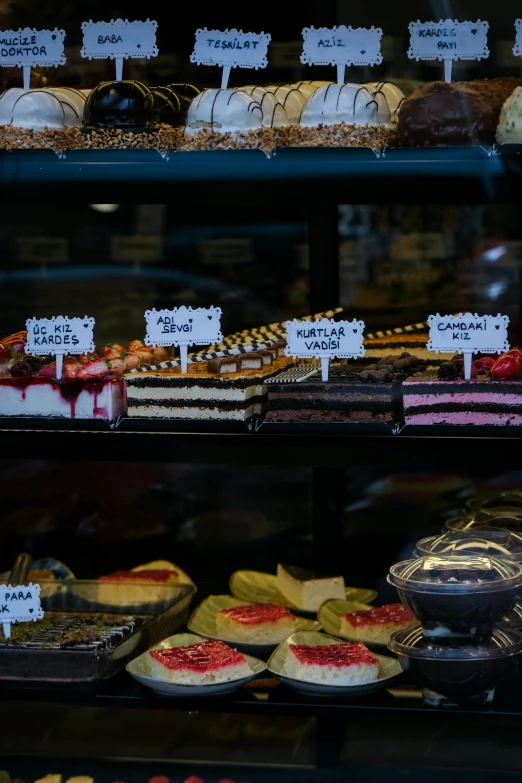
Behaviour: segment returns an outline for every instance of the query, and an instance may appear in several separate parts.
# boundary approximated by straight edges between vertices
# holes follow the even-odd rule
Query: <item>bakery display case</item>
[[[520,469],[522,362],[520,261],[522,25],[514,8],[477,2],[373,4],[307,1],[261,18],[257,8],[204,3],[174,11],[157,2],[106,7],[97,0],[61,4],[16,0],[0,5],[0,387],[0,699],[8,716],[0,736],[1,782],[110,783],[301,783],[419,779],[500,783],[520,776],[519,741],[522,711],[522,473]]]

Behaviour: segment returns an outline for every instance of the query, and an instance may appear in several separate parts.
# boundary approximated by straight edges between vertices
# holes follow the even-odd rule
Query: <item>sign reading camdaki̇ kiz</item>
[[[196,30],[196,38],[195,47],[190,59],[192,63],[200,65],[212,65],[227,68],[237,67],[258,69],[267,67],[268,62],[267,57],[269,44],[272,36],[263,32],[259,33],[248,33],[235,29],[221,31],[204,29]]]
[[[95,22],[91,21],[82,23],[83,39],[83,46],[81,50],[81,56],[89,59],[150,58],[158,55],[158,49],[156,43],[157,22],[152,20],[136,21],[123,20],[120,18],[109,22]]]
[[[310,27],[303,30],[304,45],[301,60],[303,64],[316,65],[377,65],[382,63],[381,42],[383,31],[379,28],[353,28],[342,25],[334,28],[318,28]]]
[[[509,344],[507,338],[507,329],[509,322],[509,317],[504,315],[490,316],[492,315],[480,316],[476,314],[467,313],[458,315],[433,315],[428,318],[430,329],[430,339],[427,346],[428,350],[438,353],[501,353],[509,350]]]
[[[408,53],[409,58],[419,60],[477,60],[489,57],[487,42],[489,26],[488,22],[478,20],[477,22],[460,22],[449,19],[444,21],[423,23],[419,21],[410,23],[410,47]]]
[[[39,30],[27,28],[15,30],[0,31],[0,67],[48,67],[64,65],[66,61],[64,50],[65,31],[57,29],[51,30]]]

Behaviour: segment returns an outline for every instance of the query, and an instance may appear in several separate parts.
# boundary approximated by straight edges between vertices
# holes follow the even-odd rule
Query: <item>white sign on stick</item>
[[[268,48],[272,36],[263,32],[259,33],[248,33],[235,29],[221,31],[204,29],[196,30],[196,38],[194,50],[190,57],[191,62],[198,65],[218,66],[223,68],[222,89],[227,89],[231,70],[236,67],[254,69],[266,68],[268,64]]]
[[[345,67],[353,65],[363,65],[368,66],[381,64],[383,60],[381,49],[382,29],[373,27],[369,28],[354,28],[343,26],[328,28],[317,28],[311,27],[303,29],[304,48],[300,59],[303,64],[316,65],[328,65],[337,66],[338,83],[344,83]]]
[[[460,22],[448,19],[444,21],[423,23],[419,21],[410,23],[409,27],[410,35],[410,47],[408,51],[408,58],[418,60],[437,60],[444,61],[445,71],[445,80],[451,83],[452,63],[456,60],[479,60],[489,57],[488,40],[489,23],[481,20],[474,22]]]
[[[329,367],[329,360],[336,358],[352,358],[363,357],[366,352],[363,343],[365,325],[363,321],[338,321],[324,318],[316,321],[299,321],[295,319],[286,323],[287,341],[285,353],[288,357],[299,358],[312,358],[321,359],[323,381],[328,381]]]
[[[66,316],[53,316],[53,319],[37,319],[33,318],[26,321],[27,337],[26,353],[32,355],[56,355],[57,379],[61,378],[62,372],[63,356],[67,354],[73,354],[92,353],[95,349],[93,335],[95,321],[93,317],[75,318],[70,319]]]
[[[149,58],[158,56],[158,49],[156,43],[157,22],[153,20],[135,21],[124,20],[120,18],[109,22],[95,22],[91,21],[82,23],[83,39],[83,46],[81,50],[81,56],[90,59],[116,59],[116,79],[121,82],[122,76],[123,59],[134,58]]]
[[[147,332],[145,338],[146,345],[168,347],[173,345],[180,347],[181,364],[183,373],[187,372],[187,349],[189,345],[207,345],[221,342],[223,338],[220,321],[222,313],[220,307],[200,308],[194,310],[190,307],[183,306],[172,310],[155,311],[156,309],[145,311],[145,318],[147,325]]]
[[[437,353],[458,353],[464,355],[465,380],[469,380],[471,375],[472,354],[477,353],[505,353],[510,347],[507,338],[507,329],[509,322],[509,317],[504,315],[490,316],[492,315],[480,316],[476,314],[466,313],[458,315],[432,315],[427,319],[430,326],[430,339],[427,345],[428,350]]]
[[[513,52],[515,56],[522,57],[522,19],[518,19],[515,21],[516,35],[516,42],[514,47]]]
[[[30,90],[30,68],[35,67],[57,67],[65,64],[64,45],[65,31],[57,29],[51,30],[35,30],[27,27],[16,31],[10,30],[0,31],[0,67],[23,67],[24,90]]]
[[[44,618],[44,612],[41,606],[40,595],[40,585],[31,583],[27,586],[0,585],[0,622],[2,623],[5,638],[11,638],[11,624],[15,622],[34,622]]]

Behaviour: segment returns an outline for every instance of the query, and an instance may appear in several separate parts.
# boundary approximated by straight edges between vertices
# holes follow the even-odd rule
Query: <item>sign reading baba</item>
[[[64,65],[66,61],[64,50],[65,31],[56,29],[52,30],[39,30],[27,28],[17,30],[0,31],[0,65],[4,67],[48,67]]]
[[[11,623],[36,621],[44,618],[44,612],[41,606],[40,595],[40,585],[30,583],[28,586],[22,586],[0,585],[0,621],[3,625],[4,634],[8,639],[11,635]]]
[[[489,26],[488,22],[481,21],[473,22],[457,22],[449,19],[445,21],[420,23],[420,21],[410,23],[410,47],[408,51],[408,58],[419,60],[442,60],[446,59],[459,60],[480,60],[489,56],[487,41]]]
[[[310,27],[303,30],[304,47],[301,59],[302,64],[317,65],[377,65],[383,62],[381,51],[382,28],[360,28],[354,29],[343,25],[338,27],[328,28],[318,28]]]
[[[363,345],[365,325],[363,321],[335,321],[331,319],[324,318],[316,321],[299,321],[295,319],[286,323],[287,337],[286,356],[296,358],[312,358],[321,359],[323,375],[323,380],[328,380],[328,365],[330,359],[339,358],[355,358],[364,356],[366,352]]]
[[[35,355],[58,354],[73,354],[90,353],[95,350],[93,338],[94,318],[70,318],[62,316],[55,316],[51,319],[30,319],[26,320],[27,338],[25,353]]]
[[[83,39],[83,46],[81,50],[81,56],[90,59],[150,58],[158,55],[158,49],[156,43],[157,22],[152,20],[136,21],[123,20],[120,18],[109,22],[95,22],[91,21],[82,23]]]

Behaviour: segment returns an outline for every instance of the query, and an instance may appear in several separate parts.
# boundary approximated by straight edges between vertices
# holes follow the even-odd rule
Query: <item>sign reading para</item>
[[[460,22],[448,19],[444,21],[423,23],[419,21],[410,23],[410,47],[408,51],[408,58],[418,60],[439,60],[445,62],[445,75],[447,83],[451,81],[452,62],[456,60],[479,60],[489,57],[490,52],[487,43],[489,23],[484,21],[470,22]]]
[[[147,327],[145,341],[146,345],[168,347],[173,345],[179,346],[183,373],[187,372],[187,346],[192,345],[207,345],[221,342],[223,338],[220,321],[222,313],[221,309],[215,307],[194,309],[183,306],[172,310],[155,311],[155,309],[146,311],[145,316]]]
[[[157,22],[152,20],[140,21],[130,21],[119,18],[108,22],[95,22],[91,21],[82,23],[83,39],[83,46],[81,50],[81,56],[90,59],[116,59],[116,77],[117,81],[122,81],[122,73],[123,59],[134,58],[149,58],[158,56],[158,49],[156,43]]]
[[[53,316],[53,319],[37,319],[33,318],[26,321],[27,337],[27,344],[25,348],[25,353],[33,355],[57,355],[57,378],[60,379],[64,354],[73,354],[90,353],[95,350],[93,332],[95,321],[93,317],[75,318],[70,319],[66,316]]]
[[[354,65],[378,65],[384,60],[381,51],[382,28],[355,28],[343,26],[328,28],[318,28],[310,27],[303,30],[304,45],[301,60],[302,64],[315,65],[322,65],[343,66],[343,73],[344,78],[344,67]]]
[[[363,357],[366,353],[363,343],[365,325],[363,321],[335,321],[331,319],[324,318],[316,321],[299,321],[295,319],[286,323],[287,341],[285,352],[288,357],[299,358],[312,358],[321,359],[323,381],[328,381],[329,360],[336,358],[352,358]]]
[[[438,314],[428,318],[430,329],[430,339],[427,345],[428,350],[437,353],[457,353],[464,354],[465,370],[465,377],[468,381],[471,376],[471,362],[473,353],[503,353],[509,350],[509,344],[507,338],[507,329],[509,322],[509,317],[504,315],[490,316],[478,316],[477,314],[465,313],[466,314],[442,316]]]
[[[65,31],[56,29],[52,30],[37,30],[26,27],[17,31],[9,30],[0,32],[0,65],[4,67],[47,67],[64,65],[66,61],[64,50]]]
[[[514,55],[517,56],[522,57],[522,19],[518,19],[515,21],[516,35],[516,41],[515,46],[513,50]]]
[[[272,36],[263,32],[259,33],[248,33],[235,29],[221,31],[204,29],[196,30],[196,38],[194,50],[190,57],[191,62],[198,65],[218,66],[223,68],[222,88],[227,89],[231,69],[236,67],[254,69],[266,68],[268,63],[268,48]]]
[[[40,585],[31,583],[27,586],[0,585],[0,621],[3,625],[4,636],[9,639],[11,635],[11,623],[36,621],[44,618],[44,612],[41,606],[40,595]]]

